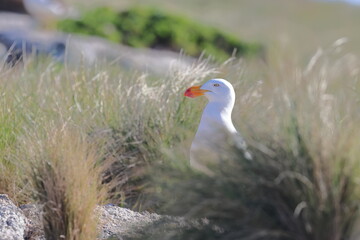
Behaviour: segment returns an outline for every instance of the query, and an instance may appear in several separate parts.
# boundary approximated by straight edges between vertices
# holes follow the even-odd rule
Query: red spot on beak
[[[207,90],[201,89],[200,90],[201,86],[194,86],[189,88],[185,91],[184,96],[188,97],[193,98],[200,96],[202,96],[206,93],[204,92],[210,92]]]

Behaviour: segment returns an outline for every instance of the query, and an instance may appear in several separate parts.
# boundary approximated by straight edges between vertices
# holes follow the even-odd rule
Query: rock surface
[[[13,204],[7,195],[0,194],[0,240],[20,240],[24,239],[24,238],[27,233],[27,225],[28,223],[26,218],[22,211]]]
[[[99,219],[98,233],[98,239],[105,239],[122,240],[159,234],[157,226],[161,226],[165,229],[167,234],[171,234],[171,232],[189,228],[190,227],[199,227],[206,223],[198,221],[188,221],[181,217],[176,217],[164,216],[152,213],[144,212],[140,213],[136,212],[110,204],[103,206],[98,206],[95,211]],[[30,204],[23,205],[18,208],[11,201],[7,195],[0,195],[0,240],[45,240],[42,222],[42,211],[40,205]]]
[[[123,240],[128,239],[147,239],[151,236],[154,239],[159,239],[158,235],[160,234],[165,240],[164,234],[169,235],[175,232],[194,227],[198,228],[208,223],[205,221],[189,221],[182,217],[176,217],[166,216],[145,212],[140,213],[132,211],[128,209],[118,207],[110,204],[110,205],[101,206],[97,208],[99,218],[100,222],[99,227],[99,239],[119,239]],[[159,233],[159,229],[161,229],[162,233]]]
[[[31,17],[22,14],[4,13],[0,13],[0,47],[0,59],[5,59],[6,62],[12,65],[23,59],[21,58],[31,55],[45,55],[53,57],[54,60],[67,63],[71,66],[76,66],[81,64],[90,65],[101,63],[116,65],[128,70],[135,70],[148,72],[158,74],[164,74],[171,68],[175,68],[180,69],[188,67],[194,63],[194,59],[189,57],[180,57],[177,53],[152,49],[138,49],[110,42],[102,38],[77,35],[72,35],[59,32],[44,31],[37,28],[36,23]]]
[[[25,239],[28,240],[46,240],[44,234],[42,222],[42,210],[40,206],[39,205],[31,204],[25,204],[27,205],[22,205],[19,207],[23,212],[28,221],[28,222]]]

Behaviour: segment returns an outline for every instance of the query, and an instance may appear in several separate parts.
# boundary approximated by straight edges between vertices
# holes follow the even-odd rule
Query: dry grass
[[[101,167],[97,165],[98,158],[95,148],[73,130],[65,128],[48,129],[40,142],[38,133],[30,134],[27,138],[22,140],[24,148],[24,153],[28,161],[24,178],[30,180],[31,188],[35,197],[43,207],[43,211],[44,227],[46,239],[69,239],[73,240],[90,239],[96,239],[97,233],[97,218],[94,211],[96,206],[104,201],[105,193],[100,185]],[[35,143],[33,139],[38,139]]]
[[[189,132],[188,128],[194,129],[196,122],[192,121],[194,115],[200,114],[198,111],[192,111],[191,106],[185,105],[183,95],[184,85],[189,86],[197,83],[216,70],[211,68],[206,61],[197,64],[187,69],[172,69],[169,74],[165,79],[158,80],[150,80],[144,75],[142,75],[130,83],[124,83],[129,85],[122,85],[123,92],[119,93],[121,114],[122,118],[118,125],[112,126],[108,129],[93,132],[94,137],[102,136],[104,139],[104,159],[108,162],[113,162],[106,172],[106,177],[105,182],[111,181],[115,183],[110,193],[110,198],[117,202],[122,206],[131,207],[135,209],[142,209],[147,208],[144,204],[148,185],[148,173],[152,166],[163,161],[162,151],[169,148],[187,138]]]
[[[21,182],[21,173],[18,168],[18,163],[14,162],[11,156],[13,151],[16,144],[16,138],[19,133],[19,128],[21,124],[21,120],[16,113],[17,109],[17,101],[13,99],[11,92],[6,92],[4,85],[0,87],[1,91],[0,98],[2,103],[0,109],[0,186],[1,192],[6,194],[12,199],[17,202],[23,202],[25,199],[23,187],[19,182]]]
[[[55,151],[56,145],[49,142],[55,131],[57,140],[61,138],[62,130],[57,126],[63,126],[66,139],[68,129],[74,129],[74,139],[96,143],[93,147],[101,162],[103,182],[110,183],[109,199],[122,206],[142,208],[139,195],[146,190],[143,186],[146,181],[146,171],[154,161],[161,161],[161,151],[163,147],[169,147],[186,136],[187,130],[180,135],[176,129],[196,124],[186,117],[199,113],[191,111],[190,106],[184,107],[182,93],[183,84],[188,85],[194,84],[215,71],[205,60],[187,69],[172,68],[164,80],[141,74],[130,74],[110,66],[96,66],[92,69],[85,69],[81,67],[77,69],[63,67],[48,61],[34,61],[30,59],[25,64],[2,72],[1,84],[5,97],[1,98],[2,106],[10,106],[3,111],[9,124],[9,132],[3,131],[1,139],[8,148],[2,150],[1,154],[11,159],[9,167],[6,159],[2,160],[0,166],[7,174],[0,177],[3,184],[1,191],[9,193],[17,202],[27,202],[32,200],[35,193],[41,190],[41,185],[30,185],[17,176],[27,176],[29,172],[28,158],[27,145],[34,146],[38,154],[30,157],[35,161],[41,159],[51,161],[45,157],[49,151]],[[57,161],[62,161],[61,154],[70,154],[65,146],[59,145]],[[57,167],[49,174],[55,178],[63,176],[66,172],[63,168],[59,174]],[[40,160],[40,166],[45,171],[46,164]],[[67,184],[59,182],[60,188]],[[9,190],[9,181],[14,186]],[[84,149],[73,154],[80,154]],[[179,126],[180,121],[183,126]],[[20,193],[18,189],[23,189]]]

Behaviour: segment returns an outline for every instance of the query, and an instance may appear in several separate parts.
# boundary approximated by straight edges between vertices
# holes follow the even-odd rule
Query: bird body
[[[229,150],[229,145],[234,143],[239,146],[239,140],[245,151],[246,146],[240,135],[237,131],[232,122],[231,116],[235,101],[235,92],[231,84],[227,81],[223,79],[212,79],[201,86],[197,86],[187,89],[184,95],[190,97],[205,96],[209,101],[205,107],[196,133],[190,149],[190,162],[191,166],[200,171],[211,174],[210,165],[218,164],[224,157],[223,155]]]

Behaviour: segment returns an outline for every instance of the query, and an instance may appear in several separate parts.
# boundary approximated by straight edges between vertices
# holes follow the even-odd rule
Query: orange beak
[[[200,96],[202,96],[206,93],[204,92],[209,92],[209,90],[205,90],[201,89],[200,90],[201,86],[194,86],[189,88],[185,91],[184,96],[188,97],[193,98]]]

